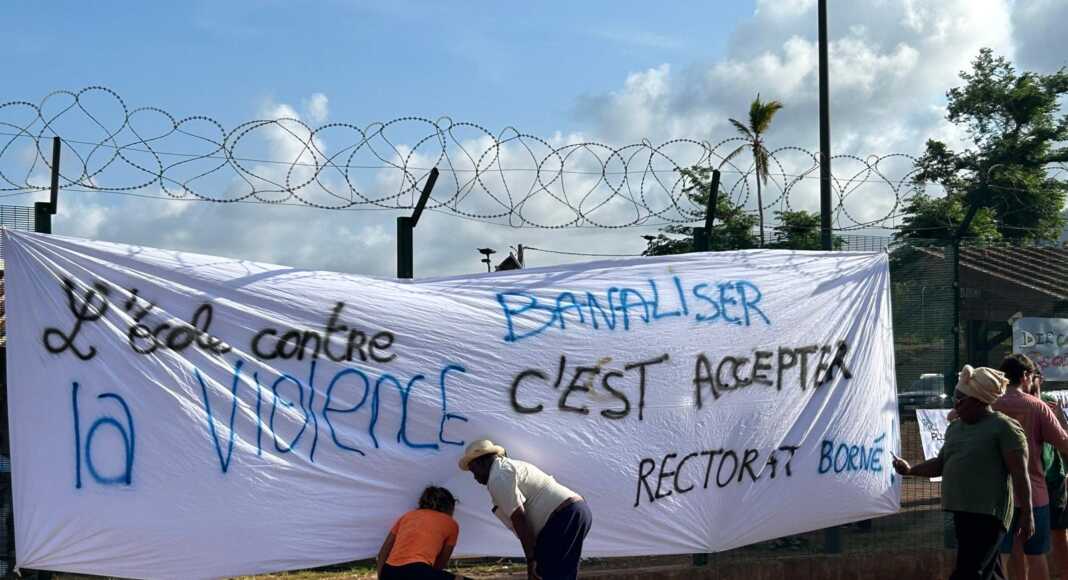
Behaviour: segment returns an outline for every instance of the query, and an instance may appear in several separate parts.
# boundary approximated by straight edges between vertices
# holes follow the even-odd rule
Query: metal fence
[[[888,239],[848,236],[842,250],[877,250],[881,248],[890,253],[895,356],[903,457],[912,464],[924,460],[915,409],[947,407],[959,366],[965,363],[997,367],[1004,356],[1012,352],[1011,321],[1018,316],[1068,317],[1068,246],[1037,243],[986,243],[913,240],[897,244]],[[755,569],[772,559],[822,555],[863,555],[889,562],[895,554],[916,556],[921,552],[938,552],[954,547],[952,522],[941,510],[941,484],[924,478],[904,478],[900,512],[892,516],[766,542],[712,555],[706,560],[709,566],[722,566],[740,561],[749,562]],[[800,568],[789,577],[802,580],[819,577]],[[1068,388],[1066,383],[1047,383],[1046,389]],[[704,558],[694,558],[695,564],[704,564]]]

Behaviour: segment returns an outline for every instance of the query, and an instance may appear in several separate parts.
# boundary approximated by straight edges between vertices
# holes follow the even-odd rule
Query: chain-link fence
[[[958,367],[967,364],[997,367],[1004,356],[1012,352],[1012,320],[1021,316],[1068,318],[1068,247],[1045,244],[981,244],[966,241],[958,246],[947,240],[911,240],[907,243],[891,243],[890,239],[847,236],[841,250],[886,250],[890,255],[896,371],[903,457],[912,464],[924,460],[916,409],[948,407]],[[922,478],[905,478],[902,489],[902,511],[892,516],[767,542],[713,555],[708,560],[709,566],[730,566],[741,559],[755,570],[769,565],[769,560],[828,555],[842,564],[860,562],[851,555],[880,562],[911,561],[947,562],[948,549],[953,547],[952,521],[941,511],[941,483]],[[801,565],[787,577],[802,579],[822,577]],[[1066,383],[1046,382],[1047,389],[1068,388]],[[939,571],[931,571],[931,577],[939,577]]]

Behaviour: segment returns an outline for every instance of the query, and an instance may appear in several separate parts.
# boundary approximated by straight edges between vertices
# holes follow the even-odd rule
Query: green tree
[[[715,222],[712,229],[710,244],[710,250],[724,250],[747,249],[757,247],[758,241],[753,232],[757,222],[756,216],[746,213],[741,206],[733,204],[726,196],[721,194],[717,200]],[[693,228],[688,226],[674,225],[663,229],[658,235],[647,238],[647,247],[643,254],[649,256],[687,253],[695,250]],[[702,208],[706,207],[710,188],[711,170],[706,167],[693,167],[681,170],[686,184],[683,191],[694,205]],[[693,212],[694,219],[704,218],[704,211]]]
[[[971,206],[980,207],[968,234],[978,237],[1027,241],[1057,239],[1065,225],[1060,211],[1064,208],[1068,183],[1051,176],[1047,170],[1050,163],[1068,161],[1068,149],[1062,145],[1068,138],[1068,115],[1060,114],[1059,100],[1068,94],[1068,72],[1064,69],[1052,74],[1020,73],[1003,57],[995,57],[991,49],[982,49],[969,70],[959,74],[964,84],[948,91],[947,120],[965,129],[970,141],[969,148],[957,152],[941,141],[929,140],[924,154],[918,162],[917,181],[940,184],[946,192],[945,201],[919,196],[907,204],[905,226],[898,235],[899,239],[951,237]]]
[[[760,244],[762,247],[765,241],[764,228],[764,208],[762,190],[767,184],[769,176],[769,153],[764,144],[764,135],[768,129],[776,113],[785,106],[779,101],[775,100],[766,102],[762,101],[759,94],[750,105],[748,126],[733,118],[728,120],[747,142],[736,149],[726,157],[725,161],[733,158],[746,149],[750,149],[753,155],[756,184],[759,222]]]
[[[819,214],[802,210],[776,212],[779,223],[774,229],[774,240],[767,246],[773,248],[799,250],[822,250],[821,229],[821,220]],[[845,245],[845,239],[835,235],[832,239],[832,246],[835,250],[839,250]]]
[[[921,195],[910,199],[903,210],[906,215],[903,225],[895,235],[898,239],[933,241],[952,241],[965,217],[966,209],[962,196],[956,195],[938,198]],[[994,211],[989,208],[979,208],[964,237],[973,238],[980,241],[993,242],[1002,240],[1002,235],[999,230]]]

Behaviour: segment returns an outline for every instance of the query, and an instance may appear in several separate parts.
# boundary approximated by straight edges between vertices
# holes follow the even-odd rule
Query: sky
[[[628,184],[592,176],[614,148],[643,143],[657,145],[679,139],[714,144],[735,135],[728,118],[742,118],[755,95],[785,103],[768,134],[768,146],[818,150],[816,0],[771,0],[682,3],[545,1],[534,3],[328,0],[320,2],[221,2],[147,3],[15,2],[5,4],[6,35],[0,101],[40,101],[52,91],[104,86],[119,94],[128,108],[157,107],[178,118],[209,116],[226,131],[252,120],[294,118],[312,127],[338,122],[360,128],[405,117],[473,123],[486,131],[464,128],[445,148],[455,160],[434,191],[442,197],[463,191],[464,213],[500,213],[494,199],[531,190],[533,169],[559,162],[538,144],[602,143],[608,147],[577,149],[565,162],[569,170],[522,207],[524,218],[543,224],[568,224],[575,215],[547,194],[591,196],[593,222],[619,225],[635,220],[622,196],[597,207],[613,187],[644,195],[650,206],[670,213],[672,184],[630,175]],[[866,171],[864,161],[893,154],[918,155],[929,137],[960,144],[964,136],[944,119],[944,95],[984,45],[1015,61],[1017,68],[1047,72],[1068,64],[1068,39],[1056,26],[1068,20],[1068,2],[1053,0],[859,0],[830,2],[832,150],[842,157],[833,164],[841,189],[849,194],[842,219],[864,222],[891,214],[909,168],[908,157],[891,157],[879,164],[888,185]],[[342,211],[299,207],[158,200],[72,188],[62,193],[53,229],[59,234],[385,277],[395,273],[395,218],[407,210]],[[473,273],[483,268],[476,248],[493,247],[501,258],[516,245],[582,254],[637,254],[663,221],[654,216],[626,228],[516,228],[505,219],[471,220],[446,211],[425,212],[415,232],[416,277]],[[284,162],[300,157],[307,130],[290,121],[253,128],[236,148],[252,172],[280,183],[287,179]],[[325,175],[301,191],[313,202],[330,203],[329,192],[350,184],[364,194],[411,205],[411,181],[378,161],[378,168]],[[405,121],[388,127],[395,162],[409,153],[417,184],[437,156],[436,138],[421,121]],[[101,127],[123,120],[120,107],[98,90],[85,97],[100,126],[84,115],[67,114],[55,128],[73,140],[98,141]],[[802,150],[781,151],[784,174],[770,209],[817,209],[815,175],[798,179],[789,198],[775,200],[783,185],[812,167]],[[47,181],[25,140],[15,140],[0,153],[0,170],[8,180],[38,184]],[[205,195],[224,197],[240,190],[240,174],[226,167],[192,184]],[[464,185],[457,181],[488,151],[496,151],[509,172]],[[356,142],[353,129],[340,126],[315,134],[314,144],[327,156]],[[96,186],[117,187],[145,181],[121,161],[92,176]],[[176,134],[158,143],[159,150],[189,154],[205,152],[203,140]],[[492,137],[513,131],[534,137],[535,153],[525,153],[518,141],[494,150]],[[530,251],[528,267],[581,260],[589,257]],[[683,167],[698,158],[685,140],[661,150]],[[24,121],[25,107],[0,107],[0,130]],[[210,158],[178,167],[174,174],[189,178],[212,166]],[[142,133],[160,125],[162,116],[142,111],[135,125]],[[13,192],[2,203],[28,205],[42,195]],[[219,136],[209,122],[195,119],[182,127]],[[315,177],[303,165],[287,176],[294,184]],[[132,192],[165,197],[158,182]],[[150,157],[131,152],[127,161],[151,165]],[[738,196],[745,195],[736,175],[728,178]],[[62,94],[47,101],[51,111],[64,104]],[[63,169],[74,168],[73,150],[65,153]]]

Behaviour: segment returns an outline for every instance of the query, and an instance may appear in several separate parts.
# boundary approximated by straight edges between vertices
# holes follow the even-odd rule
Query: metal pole
[[[410,279],[414,277],[414,246],[413,233],[439,175],[439,171],[435,166],[430,172],[425,183],[418,201],[411,216],[397,216],[397,278],[404,279]]]
[[[961,366],[960,355],[960,302],[961,298],[960,275],[960,258],[961,234],[954,236],[952,246],[953,258],[951,263],[953,270],[952,284],[953,290],[953,316],[952,325],[953,341],[951,361],[953,366],[944,376],[944,391],[946,395],[952,397],[957,373]]]
[[[717,168],[713,173],[708,193],[706,199],[706,207],[704,227],[697,227],[693,228],[694,238],[694,251],[701,252],[709,251],[711,242],[712,226],[714,222],[716,205],[718,200],[718,192],[720,180],[720,172]]]
[[[821,215],[821,246],[823,250],[833,250],[831,214],[832,193],[831,184],[831,154],[830,131],[829,100],[828,48],[827,31],[827,0],[818,0],[819,81],[820,107],[819,113],[820,131],[820,193]]]
[[[704,230],[705,236],[706,251],[710,248],[714,222],[718,205],[718,198],[721,175],[719,169],[714,169],[712,173],[712,177],[709,194],[706,207],[706,218]]]
[[[412,218],[408,216],[399,216],[396,221],[397,225],[397,277],[401,279],[409,279],[413,278],[413,231]]]
[[[706,205],[705,222],[703,228],[695,228],[695,251],[709,251],[711,244],[711,239],[718,201],[719,189],[721,178],[721,172],[717,169],[713,169]],[[710,561],[710,553],[694,553],[692,557],[692,565],[696,567],[708,566]]]
[[[57,212],[57,208],[60,170],[61,148],[61,139],[58,135],[53,138],[53,149],[52,156],[50,198],[50,213],[54,216]]]
[[[831,211],[832,198],[831,193],[831,154],[829,100],[829,78],[827,24],[827,0],[818,0],[819,87],[820,161],[821,248],[826,251],[833,250]],[[842,552],[841,527],[831,527],[824,530],[824,552],[835,554]]]
[[[692,227],[693,235],[693,251],[698,252],[707,252],[709,249],[709,240],[708,231],[702,227]]]
[[[52,162],[51,167],[50,202],[34,202],[34,232],[52,234],[51,216],[57,213],[61,150],[61,140],[57,135],[53,140]]]

